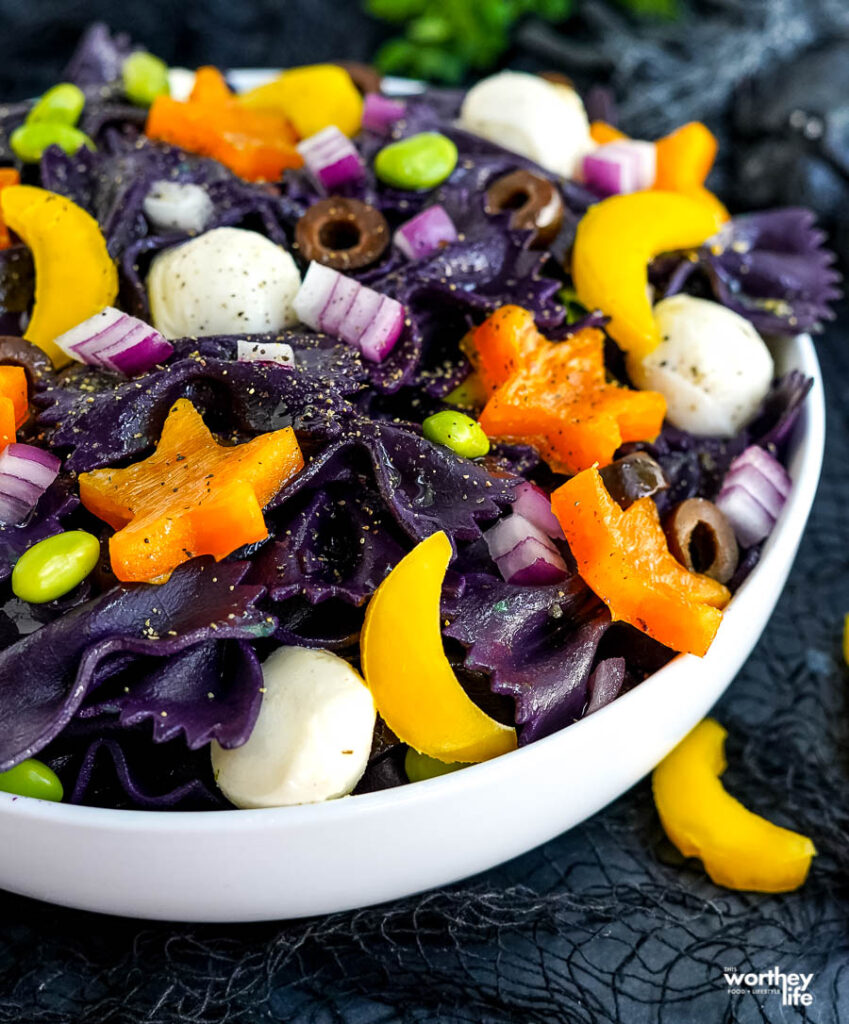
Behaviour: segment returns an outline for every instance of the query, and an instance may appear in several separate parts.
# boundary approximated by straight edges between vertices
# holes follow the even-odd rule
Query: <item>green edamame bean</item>
[[[457,412],[445,410],[426,418],[422,424],[424,435],[428,440],[449,448],[459,455],[470,458],[486,455],[490,447],[488,438],[478,423],[467,415]]]
[[[92,150],[95,148],[90,138],[74,126],[57,121],[41,121],[33,123],[26,123],[17,128],[11,135],[10,144],[13,151],[18,158],[27,163],[37,163],[46,149],[52,145],[58,145],[67,155],[73,155],[84,146]]]
[[[31,124],[47,122],[63,123],[72,126],[76,125],[85,104],[85,95],[79,87],[71,83],[60,83],[49,90],[41,96],[26,118],[26,123]]]
[[[143,51],[136,51],[126,58],[122,67],[122,78],[124,91],[128,99],[133,103],[140,106],[150,106],[158,95],[169,95],[168,67],[163,61],[151,54]]]
[[[95,567],[100,556],[100,545],[98,539],[90,533],[78,530],[64,532],[45,539],[32,546],[22,555],[14,567],[11,580],[13,592],[22,600],[33,603],[45,603],[56,599],[67,593],[84,580]]]
[[[417,752],[413,748],[409,748],[406,754],[404,763],[405,771],[410,782],[414,782],[436,777],[453,772],[466,766],[461,763],[446,763]]]
[[[45,764],[35,759],[28,759],[8,770],[0,773],[0,791],[16,795],[57,802],[61,802],[64,794],[62,783],[55,773]]]
[[[448,178],[456,166],[458,155],[457,146],[444,135],[436,132],[424,132],[391,144],[379,151],[374,162],[374,170],[379,180],[396,187],[412,190],[433,188]]]

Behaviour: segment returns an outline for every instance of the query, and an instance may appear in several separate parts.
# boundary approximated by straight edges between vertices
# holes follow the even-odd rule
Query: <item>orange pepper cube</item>
[[[669,648],[702,656],[707,652],[721,621],[721,610],[731,597],[727,588],[709,577],[691,572],[678,562],[669,551],[656,506],[648,496],[637,501],[624,511],[608,493],[597,469],[592,468],[578,474],[555,491],[552,496],[552,509],[561,525],[581,576],[587,584],[608,606],[614,619],[624,620]]]
[[[283,484],[303,468],[303,457],[293,430],[286,428],[259,436],[244,444],[226,447],[217,443],[190,401],[181,398],[170,410],[154,455],[123,469],[102,469],[80,475],[80,498],[87,509],[117,530],[110,542],[110,560],[116,576],[122,581],[163,582],[179,564],[199,555],[211,555],[219,560],[243,545],[264,539],[268,535],[262,510]]]

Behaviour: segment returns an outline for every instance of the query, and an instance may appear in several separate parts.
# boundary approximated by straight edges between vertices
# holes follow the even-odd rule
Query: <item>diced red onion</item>
[[[333,289],[322,312],[320,321],[323,330],[332,335],[340,335],[340,329],[353,304],[361,286],[352,278],[339,274],[335,281]]]
[[[152,327],[143,321],[122,312],[108,305],[103,310],[55,338],[55,344],[71,358],[89,365],[97,366],[127,375],[144,372],[154,365],[167,359],[173,352],[173,346]]]
[[[566,577],[566,566],[559,554],[552,551],[533,537],[528,537],[512,550],[497,560],[498,567],[502,575],[507,582],[518,585],[541,585],[557,583]]]
[[[331,125],[301,142],[295,147],[304,160],[307,171],[321,190],[327,194],[344,185],[361,180],[365,177],[365,167],[359,154],[351,141],[335,125]]]
[[[618,140],[608,144],[608,148],[614,149],[620,152],[627,152],[630,156],[636,169],[636,185],[638,190],[650,189],[654,184],[657,172],[657,151],[654,143],[642,140],[630,139],[628,140]]]
[[[374,362],[381,362],[393,349],[403,329],[405,318],[404,307],[395,300],[387,296],[381,296],[381,301],[373,319],[359,337],[358,344],[364,358]]]
[[[542,531],[522,516],[514,513],[501,520],[483,535],[488,548],[504,579],[508,582],[523,585],[537,585],[561,581],[566,575],[566,565],[551,539]]]
[[[0,454],[0,525],[12,525],[22,522],[32,511],[41,496],[57,476],[61,463],[56,456],[37,447],[20,443],[10,443]]]
[[[786,499],[774,486],[768,479],[750,465],[745,465],[729,471],[723,481],[722,491],[728,491],[735,487],[740,487],[744,490],[751,492],[758,502],[762,506],[772,519],[776,520],[782,509]]]
[[[382,361],[396,345],[405,323],[405,308],[395,300],[371,289],[329,267],[312,261],[293,303],[294,309],[300,320],[311,328],[333,334],[361,351],[364,358],[377,362]]]
[[[214,212],[213,203],[205,189],[196,183],[161,180],[152,184],[143,202],[143,210],[146,217],[157,230],[180,231],[190,233],[201,233],[212,219]]]
[[[513,550],[518,544],[529,537],[533,537],[555,554],[557,550],[552,540],[542,531],[522,516],[514,512],[500,520],[483,535],[487,544],[491,557],[496,560]]]
[[[785,499],[792,489],[792,480],[784,466],[766,450],[758,445],[751,445],[731,463],[730,472],[734,472],[745,466],[751,465],[761,473]]]
[[[336,283],[339,273],[331,268],[314,261],[309,266],[300,287],[293,300],[293,309],[302,322],[315,330],[322,330],[321,315]]]
[[[550,497],[540,488],[528,481],[523,481],[516,489],[516,495],[512,507],[514,513],[523,517],[548,536],[557,539],[564,539],[564,534],[561,526],[552,511]]]
[[[380,308],[384,296],[372,289],[363,286],[356,296],[348,311],[345,323],[346,339],[359,339],[374,320]],[[356,341],[348,342],[355,344]]]
[[[268,362],[286,366],[293,366],[295,361],[292,346],[286,343],[264,342],[254,342],[239,340],[237,344],[237,360],[241,362]]]
[[[775,519],[745,486],[734,485],[722,490],[715,503],[725,515],[731,524],[737,539],[742,547],[747,548],[752,546],[769,535],[775,523]]]
[[[738,541],[743,548],[750,547],[767,537],[771,532],[792,488],[792,481],[783,466],[770,454],[758,446],[751,446],[732,462],[724,479],[716,504],[727,517],[733,528]]]
[[[379,93],[370,92],[365,95],[362,116],[362,127],[380,134],[386,134],[390,131],[392,124],[404,116],[406,109],[405,103],[386,97]]]
[[[656,152],[654,144],[637,140],[620,140],[600,146],[584,157],[582,164],[582,176],[585,184],[604,195],[624,194],[652,187],[656,174]]]
[[[414,260],[423,258],[433,253],[443,246],[457,241],[458,235],[454,224],[449,215],[441,205],[437,204],[422,211],[399,227],[393,237],[394,244],[407,258]]]

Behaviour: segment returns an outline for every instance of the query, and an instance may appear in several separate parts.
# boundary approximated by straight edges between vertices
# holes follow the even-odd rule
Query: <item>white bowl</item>
[[[759,564],[731,602],[712,648],[703,660],[684,654],[606,708],[552,736],[494,760],[434,780],[324,804],[254,811],[188,812],[119,811],[51,803],[0,794],[0,885],[17,893],[83,909],[157,919],[242,922],[313,915],[373,904],[458,880],[523,853],[584,820],[635,784],[705,715],[731,681],[762,633],[790,570],[816,490],[823,455],[824,407],[820,373],[812,341],[805,336],[775,342],[776,363],[782,372],[796,367],[815,380],[793,438],[789,468],[795,487]]]

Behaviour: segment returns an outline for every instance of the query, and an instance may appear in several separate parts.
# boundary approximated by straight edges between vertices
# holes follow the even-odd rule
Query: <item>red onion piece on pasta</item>
[[[301,321],[315,330],[326,331],[360,350],[364,358],[379,363],[391,352],[400,337],[405,321],[404,307],[396,300],[375,291],[327,266],[312,261],[294,301],[294,309]]]
[[[128,376],[143,372],[169,358],[174,348],[161,334],[148,324],[113,307],[107,305],[103,310],[55,338],[56,345],[70,357],[76,361],[114,371]]]
[[[343,186],[363,179],[365,175],[365,168],[359,153],[351,141],[335,125],[331,125],[299,143],[296,148],[304,160],[307,171],[318,187],[327,194]]]
[[[62,463],[55,455],[28,444],[12,443],[0,452],[0,525],[14,525],[20,523],[32,512],[41,496],[55,479]]]

